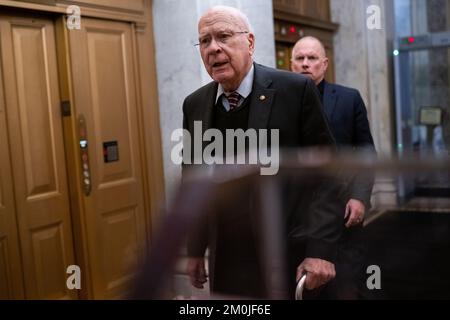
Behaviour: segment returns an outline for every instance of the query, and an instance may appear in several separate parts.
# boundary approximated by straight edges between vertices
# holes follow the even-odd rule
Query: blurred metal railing
[[[260,167],[255,165],[198,166],[189,171],[183,178],[183,182],[176,195],[169,213],[164,216],[147,258],[144,263],[130,299],[168,299],[164,292],[188,232],[193,226],[209,209],[227,201],[240,189],[236,187],[257,182],[259,197],[262,211],[262,222],[261,227],[266,237],[263,237],[264,280],[269,288],[269,299],[285,299],[287,290],[283,278],[273,274],[273,268],[283,269],[284,265],[274,265],[274,261],[281,262],[285,261],[281,248],[280,221],[281,214],[273,214],[281,210],[280,199],[276,197],[276,179],[285,176],[303,176],[315,173],[330,175],[370,171],[380,174],[400,174],[423,172],[450,172],[450,162],[448,157],[420,156],[403,154],[401,159],[396,157],[374,157],[370,154],[353,152],[336,154],[327,150],[312,149],[296,151],[284,151],[280,158],[278,175],[274,176],[260,176]]]

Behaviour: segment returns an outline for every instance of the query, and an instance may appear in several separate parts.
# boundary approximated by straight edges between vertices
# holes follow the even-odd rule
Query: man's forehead
[[[295,47],[294,54],[297,55],[301,54],[306,55],[315,55],[320,56],[324,55],[323,49],[321,48],[320,44],[319,44],[315,42],[300,42],[298,46]]]
[[[319,55],[319,50],[312,48],[308,47],[308,48],[299,47],[295,50],[295,54],[297,55],[301,54],[302,55]]]
[[[236,29],[235,25],[225,21],[216,21],[212,23],[199,24],[199,33],[205,33],[221,31],[227,31]]]
[[[237,27],[241,27],[245,24],[237,17],[230,14],[226,12],[214,12],[216,13],[211,13],[204,16],[199,20],[198,28],[200,33],[203,29],[209,29],[218,30],[225,29],[223,30],[232,29]]]

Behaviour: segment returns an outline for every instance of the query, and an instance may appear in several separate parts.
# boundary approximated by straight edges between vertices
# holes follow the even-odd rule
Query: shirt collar
[[[240,85],[236,91],[237,92],[245,99],[249,96],[252,90],[253,83],[254,77],[254,66],[252,63],[252,67],[242,81]],[[224,91],[223,87],[219,83],[216,99],[215,98],[216,105],[219,98],[222,94],[228,95],[229,93]]]
[[[321,94],[323,95],[324,91],[325,81],[324,78],[317,86],[318,89]]]

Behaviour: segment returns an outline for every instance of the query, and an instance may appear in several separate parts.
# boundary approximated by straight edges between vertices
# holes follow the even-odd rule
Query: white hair
[[[224,12],[228,13],[233,16],[237,17],[244,25],[248,32],[254,34],[254,30],[251,24],[247,15],[238,9],[233,7],[221,5],[217,5],[210,8],[202,15],[202,18],[207,14],[214,12]]]

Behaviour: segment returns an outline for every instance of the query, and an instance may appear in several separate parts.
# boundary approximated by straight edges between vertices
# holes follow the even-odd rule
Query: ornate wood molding
[[[76,5],[80,7],[81,11],[81,17],[88,17],[109,19],[118,21],[133,22],[144,24],[146,23],[144,12],[137,9],[125,9],[121,7],[101,5],[95,4],[93,0],[91,4],[87,1],[81,2],[82,1],[59,0],[33,0],[28,1],[6,0],[0,0],[0,7],[4,6],[5,7],[27,9],[35,11],[66,14],[66,8],[71,5]]]
[[[274,9],[274,19],[282,20],[286,22],[290,22],[303,25],[301,26],[306,26],[320,29],[331,32],[336,32],[339,26],[338,24],[331,22],[321,20],[305,16],[294,13],[292,11],[286,11],[286,8],[282,9],[277,5]]]
[[[135,29],[135,33],[139,34],[144,33],[145,33],[145,30],[147,26],[147,23],[143,22],[136,22],[134,23]]]

